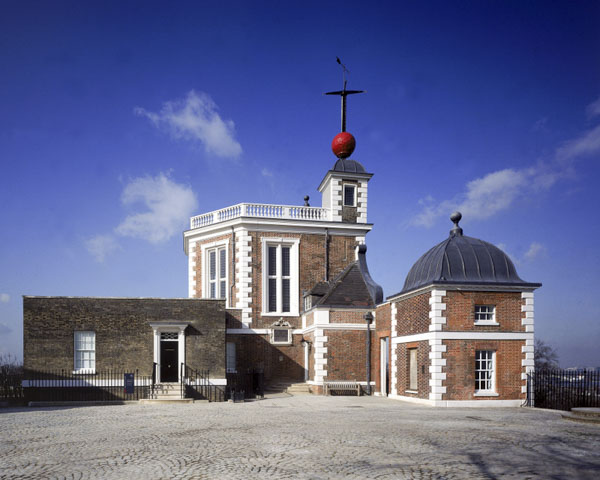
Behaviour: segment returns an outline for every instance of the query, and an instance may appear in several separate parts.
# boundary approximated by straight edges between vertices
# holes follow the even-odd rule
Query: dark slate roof
[[[311,294],[319,295],[315,291],[321,292],[323,287],[327,285],[327,291],[323,296],[314,306],[338,306],[373,307],[383,301],[383,291],[381,286],[374,282],[369,273],[366,261],[366,245],[360,245],[358,252],[358,260],[348,265],[336,278],[329,282],[321,282],[315,285],[311,291]]]
[[[307,295],[313,295],[322,296],[326,294],[329,290],[331,285],[327,282],[318,282],[311,290],[307,292]]]
[[[421,257],[413,266],[407,275],[403,289],[400,293],[405,293],[434,283],[439,284],[489,284],[530,287],[540,287],[540,283],[528,283],[520,278],[513,263],[507,254],[494,245],[476,238],[465,236],[458,224],[462,216],[459,212],[455,212],[451,218],[455,224],[448,238],[432,248]]]
[[[338,172],[355,173],[366,173],[364,167],[358,161],[350,159],[345,159],[340,158],[336,162],[332,170]]]

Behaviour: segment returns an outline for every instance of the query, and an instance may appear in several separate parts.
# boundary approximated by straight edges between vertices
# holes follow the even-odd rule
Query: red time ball
[[[356,142],[354,136],[347,132],[341,132],[335,136],[333,140],[331,145],[333,153],[339,158],[346,158],[350,156],[353,152],[356,146]]]

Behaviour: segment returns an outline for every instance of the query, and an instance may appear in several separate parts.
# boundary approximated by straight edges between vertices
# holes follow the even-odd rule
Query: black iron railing
[[[227,398],[234,400],[259,397],[264,398],[264,373],[262,369],[248,369],[244,371],[230,372],[226,373],[227,383]]]
[[[154,362],[153,361],[152,374],[151,381],[150,398],[155,398],[156,394],[156,390],[157,384],[156,380],[157,378],[157,373],[158,363]]]
[[[215,385],[210,378],[210,371],[206,370],[194,369],[183,363],[181,365],[181,398],[191,398],[205,400],[212,402],[220,402],[226,400],[225,385]]]
[[[22,385],[23,375],[22,373],[4,373],[0,375],[0,402],[7,402],[10,404],[23,402],[25,398]]]
[[[574,370],[539,370],[527,375],[527,398],[526,405],[535,407],[562,410],[568,410],[578,407],[600,407],[600,372],[596,371]]]
[[[27,371],[24,376],[22,384],[26,401],[115,401],[136,400],[149,398],[153,387],[153,377],[148,375],[140,375],[139,370],[110,369],[93,373],[77,373],[65,370]],[[125,373],[134,375],[133,388],[128,392],[125,387]]]

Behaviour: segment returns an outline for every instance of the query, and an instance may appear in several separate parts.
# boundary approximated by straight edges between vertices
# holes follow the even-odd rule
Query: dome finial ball
[[[461,212],[457,211],[456,211],[451,214],[450,219],[455,225],[459,225],[458,224],[462,218],[462,216]]]

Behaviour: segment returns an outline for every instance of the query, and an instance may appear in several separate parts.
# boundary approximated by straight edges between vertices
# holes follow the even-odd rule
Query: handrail
[[[318,221],[327,221],[331,220],[330,209],[321,207],[299,206],[279,205],[255,203],[242,203],[196,216],[190,218],[190,229],[200,228],[217,223],[223,222],[234,218],[247,217]]]
[[[153,362],[152,373],[151,393],[151,398],[154,398],[155,391],[156,385],[156,380],[158,363],[157,362]]]
[[[210,400],[210,370],[200,370],[194,369],[183,363],[181,363],[181,398],[185,398],[186,386],[188,385],[196,387],[200,386],[204,397]]]

